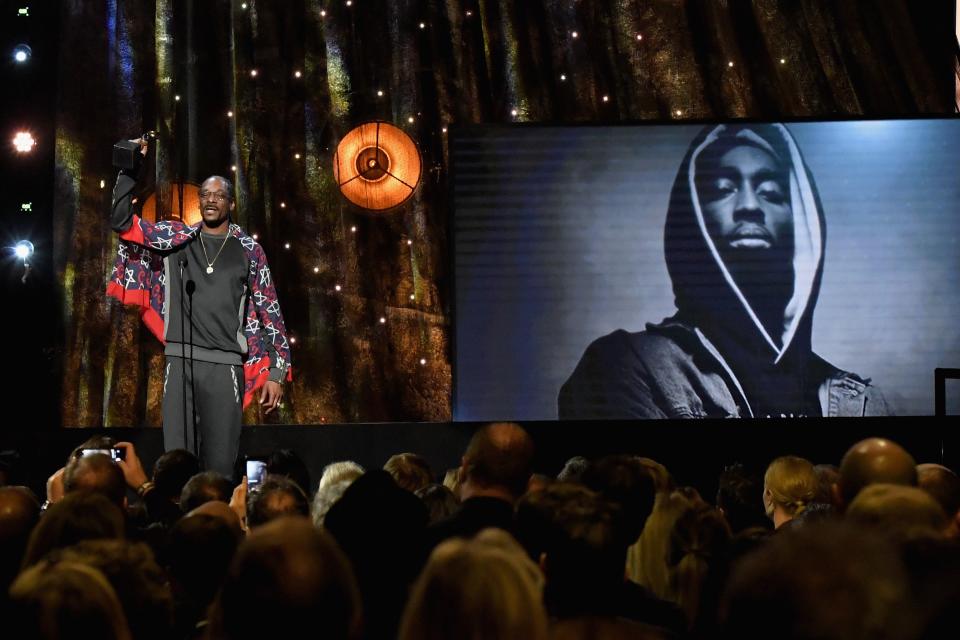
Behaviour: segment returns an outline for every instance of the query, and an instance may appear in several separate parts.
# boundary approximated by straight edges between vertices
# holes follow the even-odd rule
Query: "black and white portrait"
[[[933,368],[960,365],[960,332],[954,319],[960,306],[956,283],[960,278],[960,191],[953,180],[960,165],[951,152],[960,141],[960,123],[938,120],[560,128],[471,129],[456,139],[454,212],[456,289],[455,412],[458,419],[603,419],[921,415],[933,413]]]

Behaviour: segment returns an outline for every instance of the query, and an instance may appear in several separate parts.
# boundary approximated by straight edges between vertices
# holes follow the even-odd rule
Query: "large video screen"
[[[458,129],[452,135],[455,322],[454,367],[454,415],[457,420],[643,419],[648,418],[933,415],[935,367],[960,367],[960,121],[939,119],[820,122],[557,127],[495,126]]]

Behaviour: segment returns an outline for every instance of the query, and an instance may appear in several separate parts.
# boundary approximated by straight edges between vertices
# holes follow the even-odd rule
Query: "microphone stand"
[[[181,372],[183,407],[183,415],[184,449],[188,446],[187,400],[186,395],[187,384],[186,379],[186,354],[183,350],[183,338],[185,334],[185,309],[186,297],[184,293],[185,284],[183,278],[184,268],[187,263],[186,257],[181,253],[179,257],[181,295],[180,315],[181,323]],[[193,387],[191,380],[191,390]]]
[[[194,358],[193,330],[192,311],[192,297],[196,287],[194,280],[188,280],[185,285],[186,292],[190,303],[188,313],[189,329],[189,354],[191,377],[191,390],[193,401],[192,423],[193,429],[193,452],[199,458],[200,454],[199,450],[197,429],[196,422],[195,399],[196,398],[195,385]]]

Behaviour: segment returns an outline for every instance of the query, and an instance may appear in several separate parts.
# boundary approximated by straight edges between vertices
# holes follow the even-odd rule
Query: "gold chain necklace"
[[[225,246],[226,243],[230,236],[227,234],[220,248],[212,261],[211,262],[206,251],[202,233],[201,231],[200,236],[201,245],[207,264],[206,273],[211,274],[215,271],[214,270],[213,265],[219,256]]]

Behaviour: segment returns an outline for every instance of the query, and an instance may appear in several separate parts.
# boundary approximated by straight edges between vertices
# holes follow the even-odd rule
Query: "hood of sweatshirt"
[[[782,124],[735,124],[710,126],[703,129],[692,143],[678,172],[672,192],[665,226],[665,255],[679,317],[699,327],[722,348],[725,343],[736,342],[736,350],[769,365],[778,365],[792,353],[809,353],[813,313],[820,287],[825,241],[825,226],[820,202],[813,179],[790,132]],[[709,222],[705,217],[706,197],[697,190],[703,180],[704,164],[738,145],[762,149],[776,161],[790,207],[792,220],[792,260],[783,269],[792,269],[792,291],[785,292],[782,320],[764,323],[724,259],[721,249],[709,231]]]

